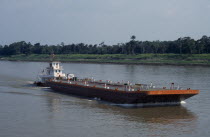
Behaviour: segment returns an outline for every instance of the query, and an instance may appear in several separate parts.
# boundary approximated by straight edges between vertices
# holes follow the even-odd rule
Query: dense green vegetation
[[[136,36],[132,36],[129,42],[112,45],[107,45],[103,42],[98,45],[90,45],[82,43],[76,44],[67,44],[62,43],[57,45],[42,45],[39,43],[34,44],[28,43],[24,41],[18,42],[13,43],[9,45],[0,46],[0,60],[11,60],[32,61],[49,61],[49,54],[56,53],[56,59],[62,61],[75,62],[110,63],[117,63],[140,64],[188,64],[194,64],[210,65],[210,37],[204,36],[197,40],[195,40],[189,37],[180,38],[176,40],[172,41],[139,41],[135,40]]]
[[[18,42],[13,43],[9,45],[0,46],[0,56],[7,56],[23,54],[27,55],[34,54],[52,54],[50,53],[59,54],[124,54],[128,55],[143,54],[153,53],[154,54],[164,54],[168,53],[181,54],[205,54],[210,53],[210,37],[204,36],[201,38],[197,40],[195,40],[189,37],[180,38],[176,40],[172,41],[141,41],[135,40],[135,36],[132,36],[130,41],[126,43],[121,43],[114,45],[106,45],[103,41],[100,45],[95,44],[95,45],[81,43],[77,44],[66,44],[62,43],[57,45],[42,45],[39,43],[34,44],[28,43],[24,41]]]
[[[97,54],[59,54],[55,56],[56,60],[58,60],[64,62],[79,62],[100,63],[107,63],[136,64],[170,64],[183,65],[187,64],[188,65],[210,65],[210,54],[139,54],[135,55],[115,54],[105,54],[101,55]],[[1,59],[4,60],[19,61],[49,61],[50,59],[48,54],[32,54],[28,55],[22,54],[18,54],[20,55],[14,55],[6,57],[2,57]]]

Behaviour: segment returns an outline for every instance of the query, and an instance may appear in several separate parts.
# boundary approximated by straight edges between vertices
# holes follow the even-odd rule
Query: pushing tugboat
[[[46,86],[52,89],[57,92],[84,97],[92,98],[96,98],[101,100],[110,102],[118,104],[131,104],[145,106],[151,106],[174,105],[180,105],[182,101],[183,101],[199,93],[199,90],[193,90],[189,88],[187,89],[183,89],[179,87],[175,87],[173,82],[169,88],[164,87],[158,88],[152,85],[152,83],[148,85],[146,84],[133,84],[129,82],[125,83],[108,81],[96,80],[92,78],[85,78],[81,79],[77,77],[73,74],[67,74],[63,73],[63,68],[60,64],[60,62],[55,61],[51,61],[48,67],[42,71],[42,72],[39,76],[39,80],[34,83],[38,86]]]

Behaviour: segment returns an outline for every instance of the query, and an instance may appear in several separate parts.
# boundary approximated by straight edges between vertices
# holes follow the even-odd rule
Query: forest
[[[190,37],[183,37],[173,41],[140,41],[136,40],[136,36],[132,35],[134,36],[131,36],[129,41],[125,43],[120,43],[113,45],[106,45],[103,41],[99,44],[93,44],[95,45],[89,44],[80,43],[76,44],[65,44],[62,42],[61,44],[53,45],[42,45],[39,43],[32,44],[29,42],[22,41],[13,43],[9,45],[0,45],[0,56],[6,56],[22,54],[28,55],[33,54],[53,54],[51,53],[58,54],[125,54],[129,55],[142,54],[146,54],[150,53],[155,54],[166,54],[170,53],[177,54],[206,54],[210,53],[210,37],[204,35],[200,39],[196,40]]]

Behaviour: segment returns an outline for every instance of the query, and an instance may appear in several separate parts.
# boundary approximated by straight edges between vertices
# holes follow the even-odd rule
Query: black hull
[[[34,82],[35,85],[41,87],[46,87],[47,85],[45,83],[39,82]]]
[[[182,101],[194,95],[192,94],[184,94],[164,95],[148,95],[144,93],[141,93],[123,92],[111,90],[99,88],[90,87],[86,86],[76,85],[70,85],[65,83],[53,82],[46,82],[47,86],[51,87],[54,91],[62,93],[74,95],[84,97],[93,98],[97,98],[101,100],[119,104],[135,104],[162,105],[166,104],[167,105],[180,105],[181,101]]]

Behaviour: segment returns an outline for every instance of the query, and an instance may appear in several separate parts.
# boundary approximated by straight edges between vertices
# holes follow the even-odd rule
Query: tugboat
[[[64,67],[60,66],[60,62],[56,61],[53,61],[49,63],[49,66],[42,70],[42,71],[38,76],[38,80],[34,82],[35,85],[40,86],[47,86],[46,84],[46,80],[47,81],[54,79],[65,79],[67,78],[65,73],[63,73],[63,68]]]
[[[38,86],[47,86],[57,92],[84,97],[91,98],[96,98],[100,100],[114,103],[119,104],[134,104],[138,106],[151,106],[174,105],[180,105],[182,101],[191,97],[198,94],[200,90],[193,90],[189,88],[183,89],[179,87],[175,87],[175,83],[171,83],[171,85],[169,88],[165,87],[160,88],[156,87],[152,84],[133,84],[129,82],[125,83],[108,81],[96,80],[92,78],[86,78],[80,79],[73,74],[67,74],[63,73],[63,68],[58,61],[51,61],[46,69],[42,71],[42,72],[39,76],[39,80],[34,83]]]

